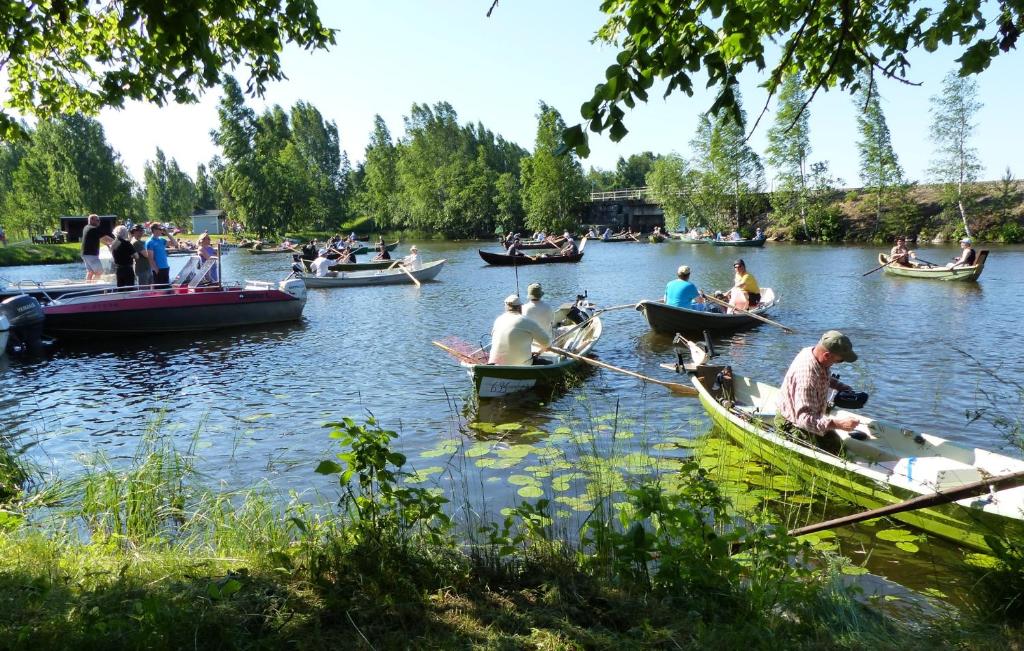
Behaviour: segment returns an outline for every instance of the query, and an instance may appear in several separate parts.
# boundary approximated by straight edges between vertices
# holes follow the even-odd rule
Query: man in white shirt
[[[533,359],[531,346],[533,342],[537,342],[542,350],[547,348],[551,341],[550,334],[533,320],[522,315],[522,304],[518,295],[514,294],[505,298],[505,312],[496,319],[492,328],[490,353],[488,363],[500,365],[532,365]]]
[[[554,316],[554,310],[549,304],[542,300],[543,293],[542,286],[538,283],[530,284],[527,291],[529,300],[522,308],[522,315],[534,321],[543,328],[550,335],[552,331]]]
[[[401,262],[402,266],[412,271],[418,270],[422,268],[422,261],[418,253],[418,249],[415,245],[410,248],[410,254],[404,257]]]
[[[329,267],[337,262],[336,260],[332,260],[327,257],[328,253],[327,250],[321,250],[317,258],[310,265],[312,270],[317,277],[326,277],[329,272]]]

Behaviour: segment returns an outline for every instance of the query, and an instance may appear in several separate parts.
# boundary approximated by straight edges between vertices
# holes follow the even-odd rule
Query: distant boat
[[[727,239],[723,240],[710,240],[710,243],[715,246],[738,247],[763,247],[766,241],[766,238],[760,238],[756,239],[749,239],[731,240]]]
[[[883,253],[878,254],[878,261],[886,273],[891,275],[915,278],[922,278],[946,281],[959,281],[966,282],[975,281],[981,276],[989,253],[986,249],[978,252],[975,265],[950,268],[942,266],[931,266],[923,265],[910,267],[888,264],[889,256]]]
[[[374,251],[378,251],[378,244],[364,243],[357,242],[358,247],[351,251],[353,255],[365,254]],[[396,241],[390,244],[385,244],[387,251],[392,252],[398,247],[400,241]]]
[[[440,272],[446,260],[442,260],[426,263],[418,270],[408,270],[397,266],[392,269],[367,270],[348,272],[339,272],[335,275],[323,276],[316,276],[306,274],[299,276],[307,288],[329,288],[380,285],[409,284],[413,282],[409,275],[422,282],[435,279]],[[395,264],[397,260],[390,263]]]

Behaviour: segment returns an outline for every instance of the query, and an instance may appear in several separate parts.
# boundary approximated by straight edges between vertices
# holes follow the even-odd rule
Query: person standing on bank
[[[81,255],[86,271],[86,281],[99,280],[103,274],[103,267],[99,255],[101,245],[108,245],[114,241],[109,235],[102,235],[99,216],[95,214],[90,214],[87,219],[87,224],[82,232],[81,249]]]
[[[129,231],[132,237],[132,244],[137,256],[134,262],[134,271],[137,283],[140,287],[151,285],[153,281],[153,275],[149,256],[146,249],[146,242],[144,238],[144,227],[140,224],[135,224]]]
[[[162,224],[155,222],[151,225],[151,236],[147,241],[145,246],[151,267],[153,271],[153,285],[170,285],[169,268],[169,261],[167,251],[167,244],[162,236],[166,235],[170,243],[177,249],[178,244],[173,236],[168,233]]]
[[[855,362],[858,358],[849,338],[840,332],[833,330],[823,334],[815,346],[802,349],[791,364],[784,378],[778,396],[775,424],[778,428],[791,431],[795,429],[810,435],[811,440],[822,441],[836,429],[853,430],[862,422],[855,416],[840,417],[827,415],[829,390],[848,391],[850,387],[832,378],[829,372],[832,366],[841,362]]]
[[[538,283],[528,285],[527,293],[529,300],[522,308],[522,315],[532,320],[542,327],[550,335],[552,331],[554,316],[554,310],[549,304],[542,300],[543,293],[542,286]]]
[[[505,298],[505,312],[495,319],[491,334],[491,345],[488,363],[500,365],[533,365],[532,343],[537,342],[543,352],[551,343],[550,334],[533,320],[523,316],[521,300],[516,293]]]
[[[111,248],[115,269],[116,284],[118,288],[134,286],[136,281],[133,265],[137,255],[135,248],[129,239],[129,232],[126,226],[120,225],[113,230],[115,238]]]

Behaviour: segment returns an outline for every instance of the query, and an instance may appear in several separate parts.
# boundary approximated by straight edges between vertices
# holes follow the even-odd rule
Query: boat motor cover
[[[0,314],[6,317],[13,329],[36,325],[42,323],[44,319],[44,313],[40,304],[34,297],[23,294],[8,298],[0,304]]]
[[[834,405],[839,408],[848,409],[858,409],[863,407],[868,400],[869,394],[865,392],[857,392],[850,390],[840,391],[836,394],[834,401]]]
[[[301,279],[295,278],[290,278],[279,283],[279,289],[299,300],[305,300],[306,296],[306,288],[304,283]]]

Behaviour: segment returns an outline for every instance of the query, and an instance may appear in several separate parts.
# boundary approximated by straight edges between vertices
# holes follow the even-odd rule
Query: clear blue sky
[[[580,121],[579,109],[614,58],[615,50],[589,42],[603,20],[598,0],[503,0],[490,18],[484,17],[491,0],[460,2],[398,0],[375,2],[319,2],[324,23],[338,29],[338,45],[326,52],[309,53],[289,46],[282,57],[288,80],[270,85],[265,99],[249,101],[258,110],[275,103],[287,108],[299,99],[310,102],[339,127],[342,145],[353,162],[361,160],[375,113],[381,113],[395,137],[403,132],[402,118],[413,103],[451,102],[462,122],[475,121],[530,150],[533,146],[538,102],[542,100],[560,110],[569,125]],[[144,164],[159,146],[192,176],[197,163],[208,161],[217,151],[208,134],[216,125],[217,90],[213,91],[199,105],[163,107],[133,105],[121,111],[105,111],[101,116],[108,138],[140,181]],[[1020,52],[1001,56],[978,80],[983,106],[973,142],[984,164],[983,179],[998,179],[1008,165],[1017,177],[1024,177],[1024,142],[1018,117],[1024,105]],[[911,179],[924,181],[934,145],[928,140],[929,97],[937,93],[941,79],[954,64],[951,50],[913,56],[910,76],[920,87],[881,81],[883,105],[900,161]],[[687,153],[698,115],[712,104],[710,94],[698,93],[692,99],[678,93],[663,101],[660,91],[651,94],[651,101],[627,114],[628,136],[619,143],[591,134],[591,154],[583,166],[613,169],[617,158],[644,151]],[[811,108],[812,159],[830,161],[833,173],[849,185],[859,185],[854,104],[849,95],[834,91],[819,94]],[[755,73],[742,79],[743,102],[752,121],[767,100]],[[763,155],[768,115],[750,142]]]

